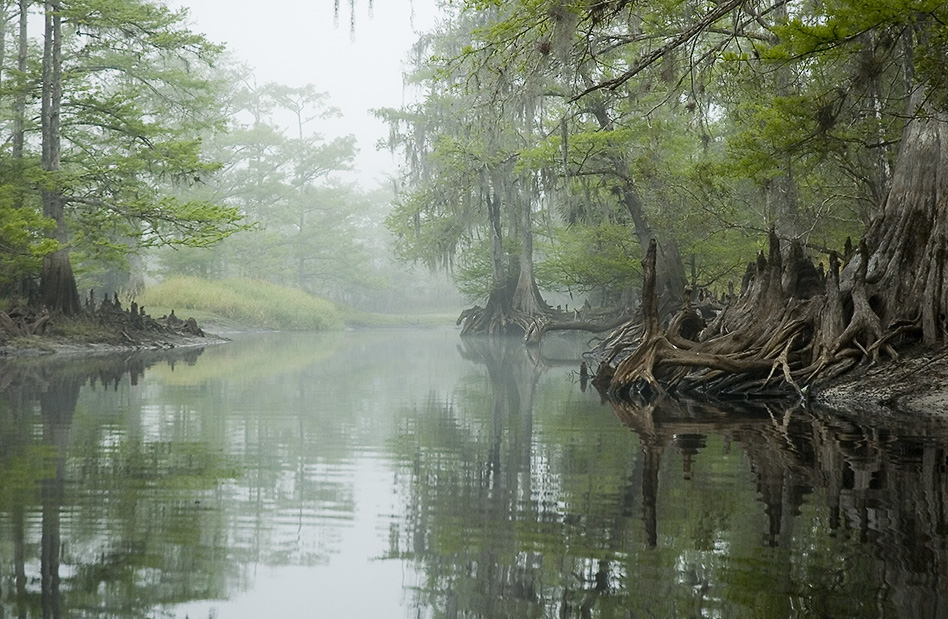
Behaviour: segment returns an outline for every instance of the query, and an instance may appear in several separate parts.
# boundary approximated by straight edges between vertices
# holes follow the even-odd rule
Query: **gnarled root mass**
[[[91,291],[79,315],[67,319],[44,308],[38,309],[17,304],[5,311],[0,311],[0,344],[14,337],[56,335],[56,324],[65,320],[73,323],[82,322],[104,328],[118,342],[124,345],[137,345],[160,340],[164,336],[206,337],[204,332],[193,318],[183,320],[175,316],[174,312],[161,318],[153,318],[133,301],[128,309],[122,307],[117,295],[104,298],[97,304]]]
[[[500,294],[492,294],[484,308],[477,305],[464,310],[457,319],[457,325],[461,326],[461,336],[477,335],[500,336],[511,335],[522,336],[527,330],[535,319],[527,313],[519,310],[512,309],[509,302],[505,301]]]
[[[205,337],[205,333],[199,327],[193,317],[183,320],[175,316],[173,309],[169,315],[156,319],[147,314],[144,307],[139,307],[136,302],[131,303],[128,309],[123,309],[117,295],[113,295],[111,300],[105,297],[100,304],[96,305],[91,290],[83,310],[83,315],[96,321],[100,324],[118,332],[129,342],[136,343],[140,339],[137,334],[149,333],[160,334],[174,334],[201,337]]]
[[[655,291],[654,242],[644,259],[643,320],[640,328],[627,326],[592,353],[601,361],[594,384],[612,394],[649,396],[673,391],[740,396],[788,395],[834,378],[861,363],[872,364],[884,356],[895,358],[900,346],[944,347],[948,330],[948,249],[948,119],[934,112],[912,120],[906,128],[887,199],[855,251],[846,253],[843,267],[837,254],[830,254],[827,274],[815,268],[796,243],[782,253],[779,239],[771,232],[769,255],[750,265],[741,294],[695,337],[685,335],[677,318],[664,328],[658,319]]]
[[[25,336],[42,335],[50,324],[50,314],[45,309],[39,312],[27,307],[16,304],[6,311],[0,311],[0,336]]]
[[[882,353],[895,357],[893,344],[918,329],[917,321],[898,320],[884,327],[869,298],[865,280],[868,251],[862,243],[851,289],[844,292],[840,288],[839,258],[831,254],[829,273],[824,276],[804,257],[800,245],[792,244],[786,261],[782,257],[779,239],[771,232],[769,257],[759,256],[756,263],[749,266],[750,278],[740,297],[699,332],[694,331],[701,318],[686,301],[684,309],[665,327],[659,322],[654,287],[654,253],[651,245],[644,260],[643,319],[640,325],[628,325],[597,351],[601,360],[595,384],[614,395],[650,398],[672,392],[706,394],[716,396],[771,397],[798,394],[815,382],[836,377],[861,361],[876,362]]]

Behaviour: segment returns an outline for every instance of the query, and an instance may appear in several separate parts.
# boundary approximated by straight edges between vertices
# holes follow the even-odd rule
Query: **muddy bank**
[[[195,347],[221,344],[230,341],[225,337],[207,331],[203,337],[191,335],[170,333],[158,334],[151,333],[141,337],[130,336],[131,340],[122,341],[116,337],[107,342],[95,337],[90,340],[80,337],[58,336],[36,336],[19,338],[0,344],[0,360],[24,357],[50,355],[97,355],[140,350],[166,350],[184,347]]]
[[[101,305],[88,304],[81,315],[69,317],[51,315],[46,312],[18,306],[0,313],[0,359],[44,355],[95,355],[138,350],[162,350],[218,344],[229,340],[210,330],[205,332],[193,318],[179,319],[173,314],[156,319],[148,315],[134,303],[127,309],[123,309],[116,298],[103,300]]]
[[[901,415],[905,414],[944,417],[948,416],[948,349],[929,350],[919,349],[907,353],[898,360],[889,360],[871,367],[857,369],[830,385],[815,392],[810,400],[819,405],[855,414],[868,413],[879,415]]]

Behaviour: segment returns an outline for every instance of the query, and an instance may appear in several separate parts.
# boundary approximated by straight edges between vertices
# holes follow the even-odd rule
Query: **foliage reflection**
[[[469,384],[450,400],[430,399],[407,410],[395,446],[405,518],[391,533],[389,555],[413,562],[420,575],[412,590],[418,616],[447,617],[810,616],[937,617],[946,591],[946,501],[944,485],[948,425],[939,420],[853,420],[828,411],[736,403],[718,404],[668,400],[651,406],[614,402],[611,407],[629,431],[617,431],[615,417],[606,415],[566,381],[543,383],[543,366],[518,344],[464,340],[462,354],[486,367],[484,382]]]
[[[245,591],[273,604],[259,575],[305,574],[324,603],[349,607],[366,574],[387,574],[396,580],[372,585],[391,594],[371,607],[372,616],[461,617],[795,616],[878,617],[939,616],[948,590],[945,479],[948,423],[939,419],[857,418],[823,410],[668,400],[651,405],[603,402],[593,392],[583,392],[568,351],[530,351],[516,341],[457,339],[454,331],[320,335],[263,334],[206,350],[83,361],[16,362],[0,367],[0,610],[4,617],[207,615],[250,617],[240,606]]]
[[[222,536],[221,521],[201,501],[221,480],[231,475],[217,445],[201,436],[150,435],[143,428],[143,409],[134,389],[146,368],[156,363],[194,363],[201,349],[180,352],[100,358],[85,361],[36,359],[3,364],[0,391],[0,466],[3,472],[0,499],[0,566],[3,576],[2,616],[47,617],[74,616],[84,608],[90,616],[133,617],[146,615],[155,605],[222,594],[231,567],[214,541]],[[95,407],[121,391],[122,406]]]

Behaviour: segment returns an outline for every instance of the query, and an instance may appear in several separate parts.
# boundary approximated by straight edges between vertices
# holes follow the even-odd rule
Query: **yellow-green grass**
[[[457,318],[456,314],[438,314],[404,315],[382,314],[353,311],[348,311],[345,318],[346,325],[352,328],[381,328],[404,327],[420,327],[427,328],[454,325]]]
[[[179,318],[193,317],[199,322],[216,322],[215,318],[222,318],[232,326],[307,331],[325,331],[343,329],[344,323],[339,310],[330,302],[310,295],[300,290],[276,285],[264,281],[236,278],[212,281],[193,277],[178,276],[167,279],[148,289],[139,301],[152,316],[158,316],[173,309]]]

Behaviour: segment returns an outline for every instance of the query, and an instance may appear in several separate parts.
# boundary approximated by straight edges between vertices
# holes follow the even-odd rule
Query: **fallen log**
[[[39,312],[19,307],[15,307],[6,312],[0,311],[0,332],[4,333],[9,336],[24,336],[41,335],[51,323],[51,316],[45,309]]]

